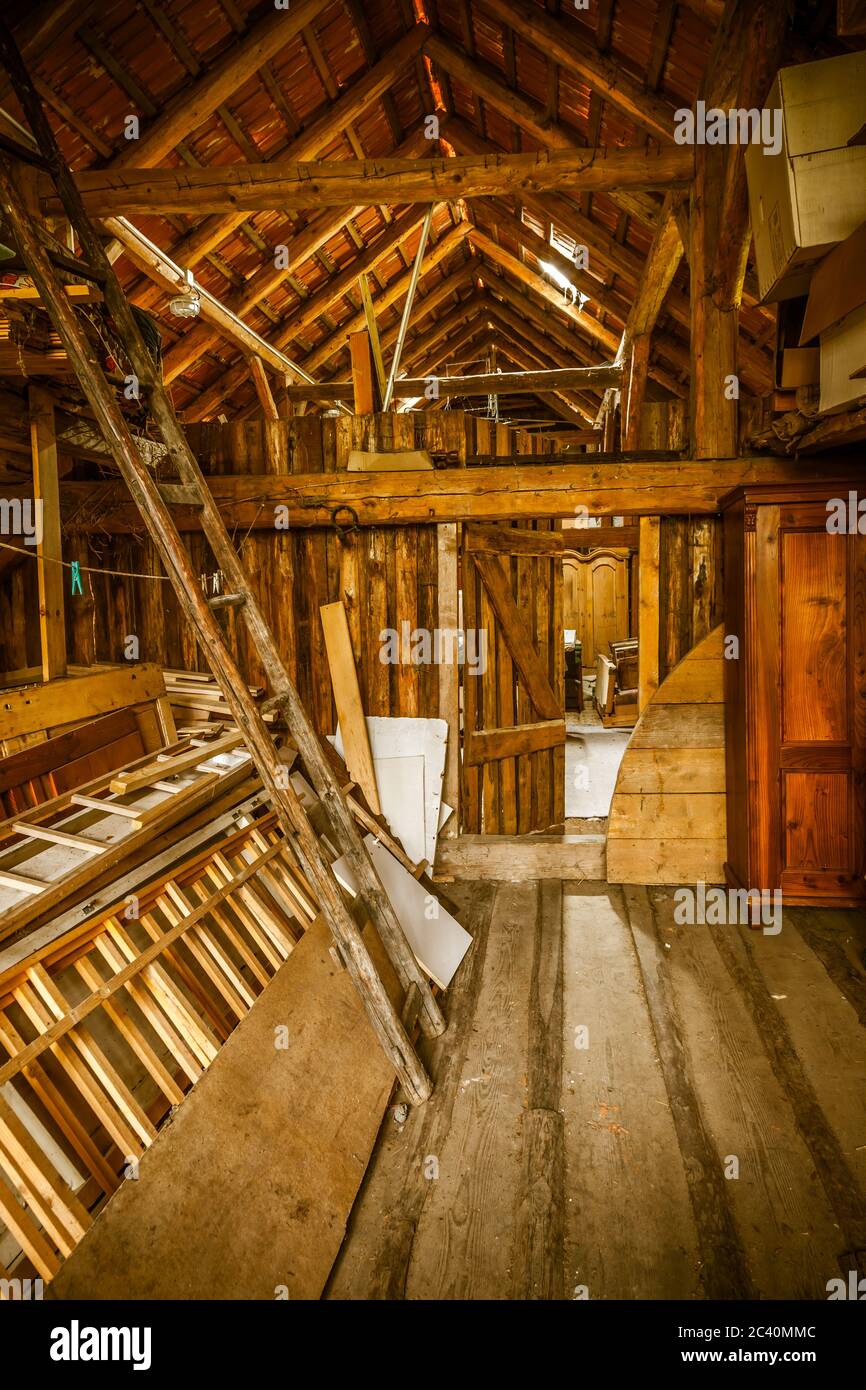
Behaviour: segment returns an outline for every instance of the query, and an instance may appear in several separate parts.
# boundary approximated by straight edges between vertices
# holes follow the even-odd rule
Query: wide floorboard
[[[487,1299],[827,1298],[827,1281],[856,1266],[866,1246],[866,991],[864,914],[791,909],[776,936],[738,925],[678,925],[672,890],[545,882],[453,884],[475,942],[446,998],[450,1029],[426,1053],[438,1085],[432,1100],[401,1123],[389,1111],[326,1293],[332,1298]]]

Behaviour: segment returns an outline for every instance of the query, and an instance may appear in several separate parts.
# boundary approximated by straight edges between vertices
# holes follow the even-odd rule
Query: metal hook
[[[333,509],[330,513],[330,520],[335,529],[339,541],[344,544],[348,544],[348,538],[351,533],[359,529],[359,522],[357,513],[351,506],[343,505]],[[341,525],[338,518],[340,512],[349,512],[353,522],[348,526]]]

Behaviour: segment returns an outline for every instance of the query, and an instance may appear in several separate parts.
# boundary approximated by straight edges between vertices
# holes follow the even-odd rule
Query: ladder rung
[[[242,593],[233,593],[214,596],[208,599],[208,605],[214,609],[226,607],[242,607],[246,602],[246,594]]]
[[[185,484],[176,484],[162,483],[157,485],[163,500],[169,505],[177,505],[201,507],[203,503],[198,489],[193,486]]]

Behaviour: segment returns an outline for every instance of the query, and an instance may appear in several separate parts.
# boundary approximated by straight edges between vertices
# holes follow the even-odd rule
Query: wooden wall
[[[607,845],[608,882],[651,884],[723,883],[726,852],[725,803],[725,741],[723,688],[723,632],[720,624],[684,658],[657,690],[636,725],[620,765],[609,817]]]
[[[258,531],[237,537],[244,562],[288,667],[320,732],[333,732],[335,721],[319,606],[341,598],[346,604],[366,713],[377,715],[436,716],[439,712],[439,680],[436,666],[388,665],[379,660],[381,629],[405,622],[431,630],[438,625],[437,530],[435,526],[364,528],[341,543],[334,530]],[[464,464],[469,453],[506,455],[541,447],[523,433],[455,410],[357,417],[304,416],[271,424],[260,421],[189,426],[188,436],[206,474],[331,471],[346,467],[350,450],[426,448],[454,467]],[[169,582],[154,577],[161,571],[149,537],[64,534],[64,557],[86,565],[127,572],[125,576],[82,573],[83,595],[71,596],[67,582],[67,646],[70,661],[84,665],[97,661],[123,661],[125,636],[135,634],[140,640],[140,659],[179,669],[208,669],[193,633],[181,615]],[[21,564],[0,581],[0,670],[9,671],[39,664],[38,603],[35,562]],[[265,683],[260,663],[234,610],[219,613],[241,671],[250,683]],[[215,569],[204,535],[191,534],[184,539],[200,574]]]
[[[662,681],[680,660],[722,620],[722,534],[720,517],[670,517],[662,515],[660,529],[659,677]],[[680,450],[688,447],[688,414],[686,401],[644,402],[641,414],[640,449]]]

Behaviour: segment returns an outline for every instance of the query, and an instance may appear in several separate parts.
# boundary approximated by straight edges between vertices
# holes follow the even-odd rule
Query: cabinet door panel
[[[784,775],[783,800],[785,835],[784,840],[784,868],[788,870],[835,871],[845,873],[852,868],[850,826],[850,778],[848,772],[789,772]]]
[[[784,742],[847,742],[849,734],[846,632],[847,538],[822,532],[782,532],[782,733]]]

